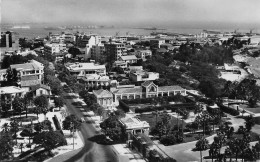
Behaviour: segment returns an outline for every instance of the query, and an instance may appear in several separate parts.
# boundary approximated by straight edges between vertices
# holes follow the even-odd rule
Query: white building
[[[106,69],[105,65],[101,65],[95,64],[91,62],[92,63],[69,63],[65,65],[65,66],[70,73],[70,74],[80,76],[84,76],[88,74],[94,74],[103,75],[101,76],[106,75]]]
[[[44,70],[43,72],[44,66],[43,64],[39,62],[34,60],[31,60],[27,63],[22,64],[18,64],[10,65],[11,69],[16,69],[19,73],[20,71],[21,80],[26,80],[26,78],[31,77],[37,78],[35,79],[41,81],[43,78]]]
[[[149,135],[149,131],[150,127],[149,123],[145,121],[142,121],[138,119],[127,114],[126,115],[124,118],[122,118],[119,120],[122,125],[126,128],[127,137],[129,137],[126,139],[131,139],[132,135],[136,135],[138,133],[142,133],[147,135],[147,136]]]
[[[155,79],[159,79],[159,73],[153,72],[148,72],[143,70],[139,70],[137,71],[130,71],[129,78],[131,81],[136,82],[152,81],[157,80]]]
[[[139,58],[144,59],[149,56],[152,56],[152,51],[150,50],[137,50],[137,52],[136,56]]]
[[[66,50],[66,44],[60,43],[54,43],[50,44],[45,44],[44,47],[44,54],[49,54],[60,53],[62,51]]]

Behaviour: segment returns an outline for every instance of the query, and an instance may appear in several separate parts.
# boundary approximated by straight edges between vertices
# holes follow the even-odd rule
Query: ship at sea
[[[16,26],[12,26],[11,29],[30,29],[30,26],[28,25],[14,25]]]
[[[45,30],[65,30],[67,28],[65,27],[44,27]]]

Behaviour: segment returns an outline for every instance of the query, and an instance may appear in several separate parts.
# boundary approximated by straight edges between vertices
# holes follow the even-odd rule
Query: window
[[[40,95],[42,95],[43,94],[43,90],[40,90]]]

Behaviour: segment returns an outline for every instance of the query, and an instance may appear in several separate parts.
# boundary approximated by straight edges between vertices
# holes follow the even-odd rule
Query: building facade
[[[164,96],[171,96],[175,95],[180,94],[184,96],[186,95],[186,90],[179,86],[160,86],[160,87],[156,85],[151,81],[146,81],[140,86],[136,86],[134,85],[126,87],[126,86],[121,87],[119,86],[115,88],[111,88],[111,92],[113,93],[114,97],[114,102],[117,103],[122,99],[129,99],[144,98],[148,98]]]
[[[106,53],[109,57],[110,61],[115,61],[119,59],[120,57],[121,56],[126,53],[125,46],[126,45],[122,43],[118,43],[112,42],[110,43],[108,43],[104,44]]]

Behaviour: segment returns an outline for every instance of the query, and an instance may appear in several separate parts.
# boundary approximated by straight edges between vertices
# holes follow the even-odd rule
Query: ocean
[[[57,33],[57,34],[62,32],[62,31],[75,33],[76,32],[83,32],[87,33],[96,34],[103,36],[115,36],[116,34],[124,36],[128,34],[129,35],[150,35],[154,30],[149,30],[133,28],[108,28],[84,29],[63,30],[60,29],[56,30],[52,30],[46,29],[43,27],[32,27],[28,29],[13,29],[9,27],[10,28],[3,28],[0,30],[5,31],[10,30],[15,32],[19,34],[18,37],[21,38],[28,38],[45,37],[50,33],[48,32]],[[202,29],[195,29],[181,28],[178,28],[174,29],[156,30],[158,32],[166,32],[184,34],[198,34],[204,30]],[[224,32],[230,32],[235,31],[232,29],[223,29],[219,30],[215,29],[207,29],[210,30],[214,30]],[[239,32],[249,32],[249,30],[239,30]]]

